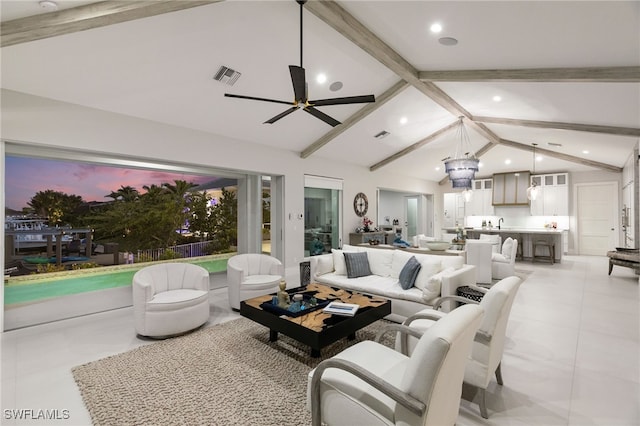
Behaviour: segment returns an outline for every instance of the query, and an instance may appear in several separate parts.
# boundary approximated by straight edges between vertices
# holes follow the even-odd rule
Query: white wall
[[[234,140],[207,133],[60,102],[2,89],[1,97],[2,107],[1,128],[3,141],[32,145],[35,154],[38,146],[60,148],[119,156],[123,155],[160,162],[182,163],[191,165],[257,173],[268,175],[285,175],[284,215],[285,219],[284,263],[290,277],[298,276],[298,263],[303,259],[304,245],[303,222],[296,217],[304,212],[304,173],[344,179],[344,193],[343,241],[348,241],[348,233],[357,227],[360,221],[351,208],[355,193],[363,192],[373,201],[378,187],[406,192],[439,194],[442,188],[435,182],[429,182],[393,173],[390,167],[371,172],[365,167],[325,160],[319,156],[303,159],[296,153],[238,140]],[[368,216],[378,218],[375,203],[370,203]],[[436,230],[441,227],[438,212],[435,219]],[[1,184],[4,189],[4,172]]]

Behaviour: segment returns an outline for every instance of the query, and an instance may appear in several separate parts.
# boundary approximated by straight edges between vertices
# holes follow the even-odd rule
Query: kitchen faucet
[[[501,218],[498,221],[498,228],[500,231],[501,227],[501,222],[505,221],[503,220],[505,219]]]

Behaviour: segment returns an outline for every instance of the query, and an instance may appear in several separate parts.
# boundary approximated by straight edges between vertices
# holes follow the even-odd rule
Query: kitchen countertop
[[[539,234],[559,234],[567,230],[562,229],[542,228],[506,228],[502,227],[501,229],[495,228],[462,228],[467,230],[467,232],[474,231],[472,232],[493,233],[516,233]],[[443,230],[452,232],[456,232],[456,228],[443,228]]]

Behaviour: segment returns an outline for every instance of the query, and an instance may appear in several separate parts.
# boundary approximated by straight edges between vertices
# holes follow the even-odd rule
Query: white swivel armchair
[[[135,330],[140,335],[150,337],[167,337],[183,333],[196,328],[207,322],[210,315],[209,292],[209,271],[197,265],[186,263],[161,263],[145,267],[136,272],[132,281],[134,318]]]
[[[241,301],[278,291],[278,286],[283,277],[283,265],[277,258],[262,254],[251,253],[249,254],[240,254],[232,257],[228,260],[227,267],[227,278],[229,302],[232,309],[239,310]]]
[[[502,243],[501,253],[492,253],[491,262],[491,271],[493,279],[501,279],[515,275],[515,262],[517,254],[518,240],[509,237]]]
[[[503,384],[500,366],[506,337],[506,328],[512,305],[521,282],[520,278],[513,276],[501,280],[488,290],[483,288],[472,286],[476,289],[485,293],[479,305],[484,308],[484,317],[475,337],[470,356],[465,369],[464,382],[479,389],[480,393],[479,407],[483,418],[489,418],[486,406],[486,390],[494,374],[499,385]],[[426,330],[460,308],[456,308],[449,314],[437,311],[440,303],[447,299],[452,299],[464,303],[477,304],[478,302],[458,296],[444,296],[434,303],[434,309],[425,309],[406,319],[404,324],[419,330]],[[417,342],[415,338],[401,336],[396,342],[397,349],[411,354]]]
[[[473,338],[483,316],[482,307],[469,305],[457,309],[423,334],[398,324],[392,325],[391,330],[408,330],[421,338],[411,356],[407,356],[374,341],[359,342],[320,364],[309,373],[307,402],[312,414],[312,425],[319,426],[323,423],[331,425],[454,425],[458,415],[465,363],[469,355]]]

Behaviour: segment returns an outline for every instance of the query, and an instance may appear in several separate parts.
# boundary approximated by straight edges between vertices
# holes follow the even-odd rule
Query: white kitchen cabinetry
[[[493,179],[481,179],[472,181],[472,187],[473,191],[471,200],[465,205],[465,211],[467,216],[494,216],[494,208],[492,203],[493,189]]]
[[[540,192],[536,200],[531,200],[531,214],[534,216],[569,216],[569,198],[568,173],[557,173],[559,174],[536,175],[531,177],[531,181],[540,187]]]

